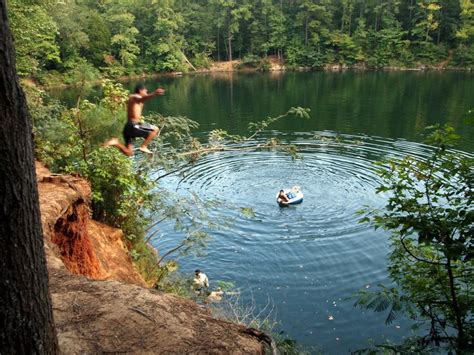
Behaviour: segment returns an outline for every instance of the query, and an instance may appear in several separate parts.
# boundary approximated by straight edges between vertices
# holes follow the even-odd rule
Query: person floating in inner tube
[[[153,125],[145,124],[141,121],[142,111],[146,100],[159,95],[164,95],[165,90],[161,88],[158,88],[149,95],[147,89],[143,84],[138,84],[135,89],[135,93],[129,96],[127,107],[127,114],[128,118],[123,131],[125,145],[121,144],[118,138],[113,138],[106,142],[104,146],[112,146],[116,147],[127,156],[133,156],[133,139],[139,137],[146,139],[138,149],[144,153],[153,154],[147,147],[151,141],[159,132],[159,128]]]
[[[283,204],[287,204],[289,203],[289,199],[288,198],[284,192],[284,190],[280,190],[279,194],[277,199],[278,203]]]

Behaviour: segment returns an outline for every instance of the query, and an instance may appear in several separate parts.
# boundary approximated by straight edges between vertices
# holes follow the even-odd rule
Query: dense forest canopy
[[[40,76],[46,72],[94,74],[100,71],[111,76],[143,72],[184,71],[192,67],[207,67],[212,60],[230,60],[239,58],[248,63],[274,56],[283,60],[287,66],[321,67],[327,64],[350,64],[363,63],[369,67],[402,66],[448,63],[452,65],[465,66],[474,64],[474,5],[472,0],[206,0],[46,0],[32,3],[26,0],[10,0],[9,9],[18,57],[18,72],[24,76]]]

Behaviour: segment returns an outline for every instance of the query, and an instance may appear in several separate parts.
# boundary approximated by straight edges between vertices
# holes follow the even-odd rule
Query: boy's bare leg
[[[133,154],[133,145],[131,144],[127,146],[121,144],[118,138],[112,138],[104,144],[105,147],[109,146],[113,146],[117,148],[123,153],[128,156],[132,156]]]
[[[155,128],[148,136],[140,147],[139,150],[140,150],[147,153],[152,153],[147,147],[147,146],[151,141],[152,139],[156,137],[156,136],[159,132],[159,128]]]

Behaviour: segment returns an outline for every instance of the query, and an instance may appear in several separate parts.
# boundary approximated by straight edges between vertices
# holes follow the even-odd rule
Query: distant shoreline
[[[258,67],[243,64],[241,60],[233,60],[235,61],[213,62],[209,68],[186,72],[168,72],[146,73],[119,76],[114,78],[108,78],[104,77],[99,79],[87,82],[87,84],[98,85],[104,80],[108,79],[120,82],[127,82],[137,80],[145,80],[163,77],[179,77],[187,75],[196,75],[220,73],[238,73],[259,72],[263,73],[292,72],[345,72],[349,71],[362,72],[459,72],[472,73],[474,68],[468,67],[439,66],[429,65],[420,65],[416,67],[390,66],[379,68],[372,68],[368,67],[364,64],[344,65],[338,64],[328,64],[322,67],[317,68],[300,66],[288,68],[283,64],[275,60],[269,61],[268,67],[264,70]],[[74,84],[45,85],[39,84],[37,80],[33,78],[21,78],[22,84],[31,87],[41,87],[47,90],[66,88],[71,88],[79,86]]]

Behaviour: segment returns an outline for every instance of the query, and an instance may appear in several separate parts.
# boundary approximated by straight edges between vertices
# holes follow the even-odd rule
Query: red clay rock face
[[[145,282],[137,270],[132,265],[132,261],[124,242],[123,232],[119,229],[111,227],[93,220],[90,220],[87,226],[88,231],[92,245],[101,268],[105,272],[100,279],[117,280],[137,285],[146,286]]]
[[[40,163],[36,163],[36,169],[40,199],[41,216],[48,264],[60,264],[73,274],[82,275],[99,280],[116,280],[146,286],[145,282],[134,266],[123,242],[123,234],[121,230],[93,221],[90,217],[89,205],[91,192],[89,184],[83,179],[73,176],[52,174]]]
[[[71,273],[81,275],[87,276],[91,278],[98,279],[102,277],[104,273],[100,267],[99,262],[93,249],[90,240],[87,227],[89,220],[89,212],[83,201],[79,200],[72,205],[65,215],[58,219],[54,227],[54,232],[51,239],[59,248],[60,257],[66,267]]]

